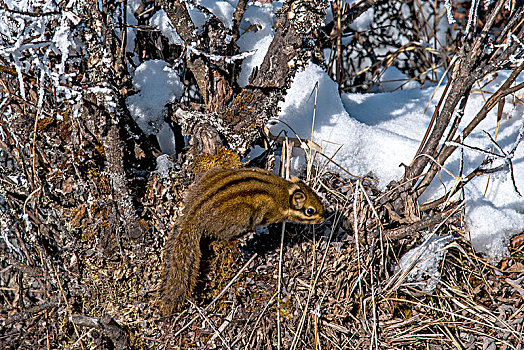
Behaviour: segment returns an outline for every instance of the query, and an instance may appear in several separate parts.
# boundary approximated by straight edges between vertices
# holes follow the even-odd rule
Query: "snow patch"
[[[440,275],[439,266],[447,250],[446,245],[454,238],[450,235],[440,236],[435,236],[432,232],[426,235],[424,243],[412,249],[403,255],[400,261],[400,270],[407,272],[406,281],[421,287],[424,292],[429,293],[433,291],[440,280]]]
[[[169,176],[170,171],[174,168],[174,164],[170,156],[166,154],[165,154],[158,156],[156,159],[156,164],[157,164],[155,172],[159,174],[161,178],[168,178]]]
[[[315,99],[315,86],[318,82],[317,108],[313,130],[313,141],[321,145],[325,154],[329,157],[333,156],[337,163],[354,175],[364,176],[371,172],[379,181],[379,188],[384,189],[389,182],[400,178],[405,170],[398,165],[410,163],[428,126],[437,102],[444,91],[445,81],[440,87],[430,86],[396,91],[388,93],[354,94],[344,94],[340,98],[337,86],[321,68],[310,63],[303,71],[297,73],[284,101],[280,105],[279,119],[290,125],[293,131],[282,123],[270,126],[271,133],[276,135],[281,131],[287,132],[289,136],[310,139]],[[476,250],[485,253],[494,264],[509,254],[507,247],[510,237],[524,231],[524,200],[515,190],[509,171],[491,175],[487,189],[488,176],[477,176],[465,186],[466,221],[471,241]],[[524,121],[524,108],[521,104],[505,103],[496,143],[508,154],[519,137],[519,131]],[[461,155],[458,151],[443,165],[453,176],[444,171],[435,179],[420,199],[423,202],[441,197],[460,175]],[[497,114],[494,108],[464,143],[491,152],[494,145],[484,131],[494,135],[497,127]],[[459,134],[484,106],[486,97],[478,92],[470,95],[459,130]],[[524,194],[524,145],[519,145],[512,160],[516,187]],[[468,174],[481,164],[486,155],[478,151],[465,148],[463,152],[464,161],[462,174]],[[495,91],[507,78],[510,72],[498,72],[493,82],[483,88],[484,91]],[[294,151],[292,162],[295,171],[301,171],[305,163],[304,152]],[[389,68],[386,77],[404,77],[398,70]],[[335,164],[328,164],[328,169],[341,172]],[[515,84],[524,80],[523,74]],[[387,89],[399,87],[390,84]],[[321,158],[321,163],[327,162],[326,158]],[[429,100],[429,108],[424,112]]]
[[[151,26],[157,27],[168,40],[170,44],[183,45],[184,43],[183,41],[172,24],[165,11],[163,10],[159,10],[151,17],[150,22]]]
[[[467,201],[466,210],[466,222],[469,233],[469,238],[475,250],[486,254],[492,262],[497,263],[503,258],[509,256],[509,251],[508,247],[510,238],[514,235],[522,232],[524,228],[524,214],[511,209],[496,207],[487,200],[479,199],[475,201]]]
[[[166,104],[177,100],[183,95],[184,87],[180,80],[178,73],[175,69],[170,68],[166,62],[161,60],[150,60],[143,63],[136,69],[133,81],[134,88],[140,92],[127,98],[126,103],[131,114],[144,133],[148,135],[157,135],[161,149],[165,153],[174,153],[174,135],[163,119],[164,108]]]
[[[319,67],[314,64],[309,64],[304,71],[297,73],[283,103],[278,104],[280,108],[279,119],[291,125],[300,138],[310,139],[315,97],[315,85],[318,81],[318,91],[316,115],[313,131],[313,141],[322,146],[324,154],[329,157],[334,155],[334,161],[341,165],[354,175],[362,176],[372,172],[379,181],[379,187],[384,188],[389,182],[398,178],[403,174],[403,169],[400,165],[411,161],[418,146],[416,139],[404,137],[405,128],[399,127],[401,133],[378,126],[373,127],[365,124],[351,117],[345,109],[338,92],[337,84]],[[283,123],[269,127],[273,134],[277,135],[281,130],[286,130],[291,137],[296,137]],[[384,120],[367,102],[365,109],[365,113],[375,120]],[[298,156],[293,159],[293,164],[296,171],[300,170],[305,164],[304,156]],[[358,99],[363,103],[374,95],[369,94],[366,96],[358,95]],[[336,171],[341,171],[336,165],[328,162],[328,169]],[[392,119],[401,118],[393,115]],[[322,163],[328,161],[323,157]]]
[[[239,76],[237,81],[240,86],[245,87],[249,82],[249,78],[254,68],[260,66],[274,37],[274,31],[273,26],[275,22],[275,4],[268,3],[266,4],[256,2],[248,7],[245,12],[240,27],[243,32],[237,42],[240,52],[250,51],[254,51],[253,55],[244,59]]]
[[[213,14],[223,23],[225,27],[231,29],[233,24],[233,14],[235,10],[235,7],[227,1],[207,0],[201,0],[200,5],[207,8]]]

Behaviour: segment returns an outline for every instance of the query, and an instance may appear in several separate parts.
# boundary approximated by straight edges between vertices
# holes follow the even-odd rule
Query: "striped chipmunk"
[[[324,209],[320,198],[310,187],[296,177],[288,181],[265,170],[252,168],[234,169],[213,168],[205,173],[190,189],[185,199],[182,213],[175,223],[175,228],[167,240],[164,255],[165,262],[159,301],[162,312],[167,315],[181,309],[186,299],[190,296],[195,285],[201,258],[200,241],[203,236],[213,239],[228,240],[239,237],[245,232],[255,230],[257,226],[261,226],[286,221],[314,224],[323,222]]]

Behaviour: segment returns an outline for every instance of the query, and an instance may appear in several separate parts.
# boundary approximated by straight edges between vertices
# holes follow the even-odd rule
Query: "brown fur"
[[[175,228],[167,241],[164,254],[165,268],[163,273],[160,300],[163,313],[168,314],[181,309],[186,299],[190,296],[195,285],[201,257],[200,242],[202,237],[229,240],[240,236],[248,230],[254,230],[258,226],[281,222],[285,220],[306,223],[321,223],[324,210],[320,199],[311,188],[297,178],[288,181],[269,172],[259,169],[241,169],[237,170],[214,168],[203,175],[201,179],[190,189],[184,202],[184,208]]]

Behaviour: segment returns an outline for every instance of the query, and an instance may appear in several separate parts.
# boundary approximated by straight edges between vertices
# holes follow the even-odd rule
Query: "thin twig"
[[[78,338],[77,342],[78,341],[82,349],[85,349],[79,333],[75,323],[73,322],[72,321],[73,315],[72,310],[70,306],[64,291],[62,285],[60,278],[54,264],[50,263],[54,271],[59,287],[61,295],[66,305],[67,310],[69,314],[69,318],[73,326],[75,334],[76,334]]]
[[[235,275],[231,280],[213,300],[202,310],[205,312],[211,308],[227,291],[247,268],[249,265],[259,254],[255,253],[253,255]],[[199,315],[195,315],[193,318],[174,334],[173,338],[175,338],[179,335],[198,319]]]

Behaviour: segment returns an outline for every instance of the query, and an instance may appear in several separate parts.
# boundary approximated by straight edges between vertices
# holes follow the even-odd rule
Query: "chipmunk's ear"
[[[302,209],[304,205],[306,200],[306,196],[302,191],[298,190],[292,194],[290,202],[291,202],[291,207],[297,210],[298,210]]]
[[[289,181],[292,183],[299,183],[301,181],[298,177],[294,176],[293,175]]]
[[[291,197],[296,191],[301,189],[301,188],[297,183],[293,183],[293,181],[290,186],[289,184],[289,190],[288,188],[289,194]]]

